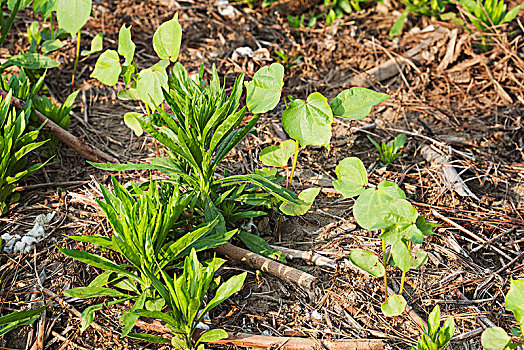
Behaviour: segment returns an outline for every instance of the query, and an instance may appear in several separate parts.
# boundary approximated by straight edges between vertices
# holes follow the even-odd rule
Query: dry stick
[[[317,279],[313,276],[307,273],[285,265],[244,249],[235,246],[229,243],[226,243],[214,249],[218,253],[226,256],[231,259],[244,262],[254,268],[274,275],[286,281],[295,283],[300,286],[311,295]]]
[[[83,140],[73,135],[59,126],[39,112],[35,110],[35,112],[39,124],[44,124],[43,130],[47,131],[74,150],[80,155],[91,161],[98,162],[102,160],[108,161],[114,163],[120,163],[117,159],[96,148],[89,145]],[[23,109],[25,102],[13,96],[10,103],[18,109]],[[8,93],[0,89],[0,94],[3,98],[7,97]]]
[[[477,317],[478,321],[480,321],[481,325],[483,325],[490,328],[496,327],[496,325],[490,320],[486,317],[480,315],[481,313],[479,309],[475,306],[472,305],[471,308],[475,310],[479,315],[475,317]],[[464,294],[457,289],[456,292],[459,299],[466,301],[470,301]]]

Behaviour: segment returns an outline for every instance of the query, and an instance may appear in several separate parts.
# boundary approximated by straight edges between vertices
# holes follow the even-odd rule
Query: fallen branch
[[[35,110],[35,112],[39,124],[44,124],[43,129],[48,132],[78,153],[81,156],[91,161],[98,162],[102,160],[114,163],[120,163],[117,159],[96,148],[89,145],[83,140],[73,135],[59,126],[39,112]],[[23,109],[25,102],[15,97],[11,97],[11,104],[18,109]],[[6,91],[0,90],[0,95],[4,98],[6,98],[8,94]]]
[[[226,256],[231,259],[247,263],[249,265],[254,268],[274,275],[286,281],[295,283],[300,286],[311,295],[313,292],[313,288],[316,282],[316,278],[310,274],[282,264],[242,248],[237,247],[229,243],[226,243],[214,249],[218,253]]]
[[[304,251],[273,245],[271,245],[272,248],[280,251],[284,254],[286,258],[291,259],[301,259],[312,263],[320,267],[328,267],[333,269],[337,268],[334,260],[321,255],[312,251]]]

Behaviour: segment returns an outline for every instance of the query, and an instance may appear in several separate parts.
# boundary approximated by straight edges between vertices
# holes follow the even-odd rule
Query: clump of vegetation
[[[402,134],[396,137],[392,140],[387,143],[383,142],[380,145],[368,135],[368,138],[377,149],[379,153],[379,159],[383,166],[391,165],[397,158],[402,157],[402,153],[400,151],[403,147],[406,141],[406,135]]]
[[[42,145],[47,141],[36,142],[40,130],[27,131],[31,109],[31,104],[26,104],[23,110],[18,111],[11,106],[12,93],[10,91],[5,98],[0,97],[0,152],[2,161],[0,164],[0,215],[6,212],[11,204],[15,203],[19,198],[19,194],[14,193],[17,183],[42,167],[45,163],[38,163],[28,166],[28,162],[27,155]]]
[[[412,350],[443,350],[447,348],[454,334],[455,330],[454,318],[452,317],[448,318],[444,323],[442,327],[440,327],[440,307],[437,305],[430,314],[428,320],[428,327],[424,330],[423,334],[419,339],[416,346],[412,346]]]

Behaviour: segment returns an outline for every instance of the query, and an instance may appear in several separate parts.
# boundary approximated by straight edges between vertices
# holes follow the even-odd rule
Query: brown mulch
[[[487,319],[507,330],[514,324],[514,316],[503,308],[510,279],[524,279],[523,239],[524,233],[524,90],[523,31],[518,23],[510,23],[504,32],[513,34],[484,54],[477,51],[478,36],[454,25],[415,18],[407,24],[406,33],[399,39],[389,40],[388,33],[400,6],[392,8],[381,4],[351,15],[331,27],[318,26],[314,29],[291,29],[283,17],[233,2],[239,16],[233,20],[221,16],[212,1],[95,1],[93,16],[82,32],[82,46],[88,48],[91,38],[103,31],[105,48],[115,47],[121,24],[132,25],[138,65],[145,68],[156,61],[151,41],[155,28],[178,12],[185,33],[179,61],[192,73],[204,62],[207,73],[214,63],[229,83],[243,71],[250,77],[260,67],[275,61],[274,52],[279,49],[300,59],[286,71],[284,93],[301,99],[317,90],[332,99],[345,88],[350,77],[400,55],[434,34],[429,25],[447,32],[389,81],[373,82],[371,88],[392,95],[368,117],[358,122],[335,121],[331,149],[308,148],[301,153],[294,190],[319,185],[323,191],[308,214],[284,220],[282,246],[306,251],[313,250],[338,262],[336,271],[295,260],[288,263],[319,278],[313,301],[298,287],[267,274],[260,274],[244,265],[226,264],[223,275],[249,271],[243,290],[212,312],[210,324],[230,331],[278,336],[303,336],[321,339],[378,338],[387,340],[389,348],[406,349],[416,342],[421,330],[407,315],[387,320],[380,311],[382,280],[371,280],[347,268],[347,255],[356,246],[379,252],[381,243],[376,234],[356,228],[352,215],[352,200],[336,195],[331,185],[337,164],[347,156],[357,156],[365,163],[373,184],[385,179],[398,182],[419,212],[440,225],[422,247],[430,254],[426,265],[407,274],[406,291],[407,301],[424,320],[437,303],[444,318],[455,317],[457,340],[452,343],[454,349],[480,349],[480,333]],[[59,148],[54,161],[21,184],[21,201],[5,216],[0,218],[0,233],[28,232],[37,214],[57,212],[48,228],[49,238],[28,255],[0,255],[0,314],[31,307],[31,303],[42,298],[36,278],[55,293],[87,284],[98,274],[98,270],[64,257],[55,247],[76,247],[95,252],[95,247],[68,239],[63,234],[109,234],[109,225],[99,213],[95,200],[101,197],[96,183],[106,183],[112,174],[122,182],[144,180],[149,172],[109,173],[94,169],[65,146]],[[147,162],[157,154],[152,138],[146,135],[138,138],[123,123],[122,114],[141,107],[116,99],[116,93],[89,76],[97,56],[81,61],[77,88],[82,90],[74,109],[70,131],[124,162]],[[103,333],[92,328],[80,333],[80,321],[54,302],[47,312],[47,349],[137,349],[153,345],[119,336],[118,316],[123,310],[113,306],[97,313],[95,321],[107,330]],[[281,126],[282,105],[259,121],[257,136],[251,135],[230,154],[219,170],[247,174],[262,165],[257,161],[260,150],[286,138]],[[446,155],[476,197],[462,197],[445,183],[436,168],[425,162],[420,150],[427,144]],[[59,101],[69,95],[75,44],[72,40],[57,56],[63,67],[49,73],[48,90]],[[377,152],[366,136],[385,142],[401,132],[408,135],[403,157],[385,170],[376,159]],[[0,339],[0,348],[24,349],[36,326],[26,326]],[[255,222],[253,232],[273,243],[276,214]],[[451,30],[459,29],[454,57],[445,69],[438,70],[448,47]],[[267,48],[269,56],[244,57],[234,54],[238,47]],[[12,54],[27,44],[21,35],[11,35],[5,45]],[[25,33],[33,18],[23,12],[11,33]],[[98,300],[65,300],[80,311]],[[399,288],[400,274],[390,269],[392,287]]]

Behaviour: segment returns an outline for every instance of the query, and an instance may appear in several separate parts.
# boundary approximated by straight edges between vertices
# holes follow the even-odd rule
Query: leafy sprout
[[[380,145],[368,135],[368,138],[377,149],[379,153],[379,159],[383,166],[391,165],[397,158],[402,157],[402,153],[400,151],[404,145],[406,141],[406,137],[404,134],[400,134],[392,140],[387,143],[383,142]]]

